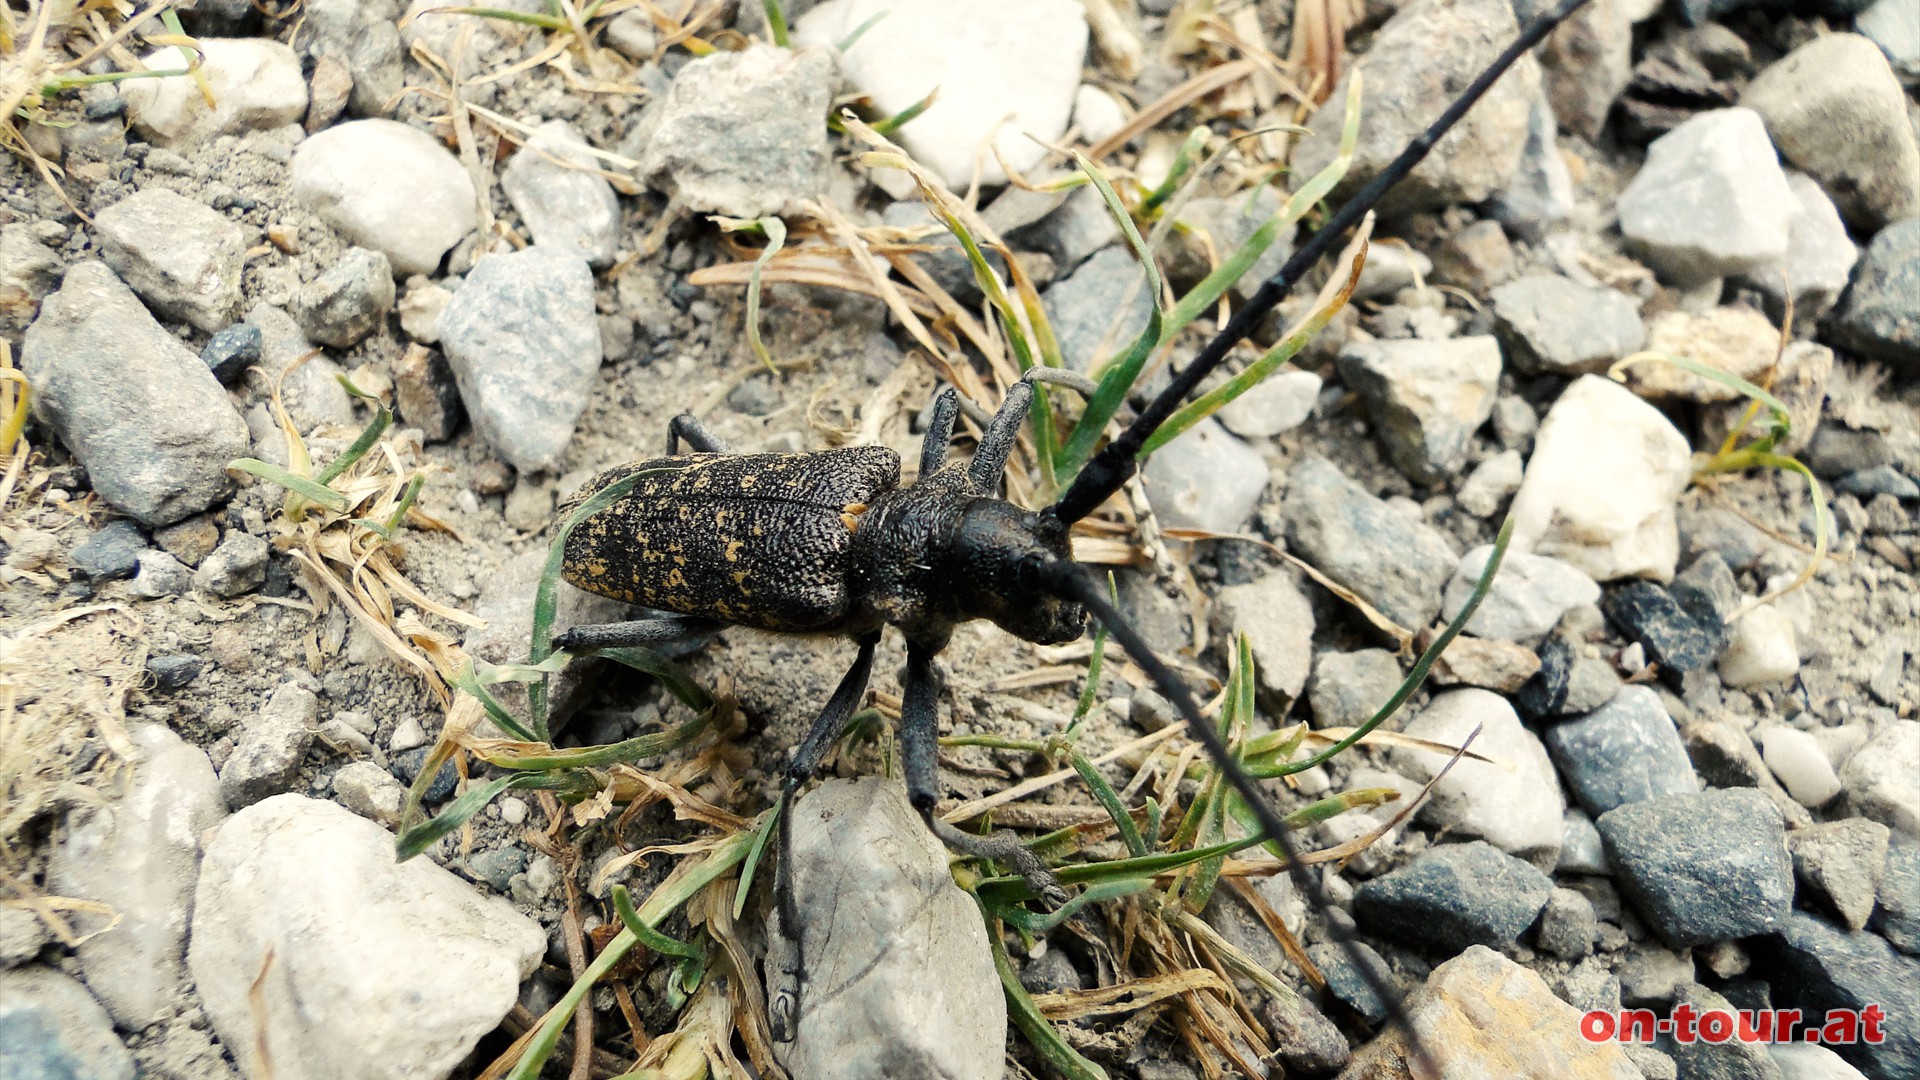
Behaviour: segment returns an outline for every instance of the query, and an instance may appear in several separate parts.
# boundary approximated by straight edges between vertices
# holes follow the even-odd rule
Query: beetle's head
[[[1084,631],[1087,615],[1080,603],[1059,596],[1052,583],[1058,575],[1055,566],[1072,562],[1065,524],[1049,516],[1021,509],[999,499],[981,499],[972,503],[962,515],[955,551],[960,599],[966,617],[988,619],[1020,638],[1040,644],[1060,644],[1078,639]]]

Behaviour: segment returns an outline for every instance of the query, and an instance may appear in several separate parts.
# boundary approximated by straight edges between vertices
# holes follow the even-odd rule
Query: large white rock
[[[884,13],[842,57],[843,75],[885,115],[900,113],[938,88],[935,104],[899,130],[896,140],[955,191],[964,191],[972,180],[978,160],[982,182],[992,186],[1008,179],[988,146],[990,140],[1013,168],[1023,171],[1036,165],[1047,152],[1039,142],[1054,142],[1065,132],[1082,75],[1088,35],[1084,6],[1072,0],[975,0],[961,5],[942,0],[831,0],[799,18],[794,35],[797,44],[835,45],[868,20]]]
[[[1523,725],[1504,697],[1484,689],[1470,688],[1441,693],[1404,728],[1405,735],[1458,746],[1479,726],[1480,732],[1468,749],[1494,761],[1463,757],[1433,789],[1430,802],[1422,812],[1426,819],[1460,834],[1481,837],[1510,854],[1550,870],[1557,863],[1562,840],[1565,803],[1553,765],[1541,740]],[[1390,755],[1394,766],[1423,783],[1439,773],[1451,756],[1434,751],[1398,748]]]
[[[213,768],[205,752],[185,743],[165,726],[155,724],[137,727],[129,734],[138,753],[117,799],[104,805],[78,807],[67,815],[65,836],[54,848],[50,868],[51,887],[57,894],[102,902],[118,914],[117,926],[105,915],[77,911],[68,916],[87,938],[76,950],[83,977],[119,1025],[140,1030],[164,1017],[186,981],[184,950],[203,833],[227,815]]]
[[[798,925],[776,927],[767,961],[775,1024],[775,1050],[794,1077],[866,1080],[911,1076],[940,1080],[997,1080],[1003,1074],[1006,1005],[977,907],[952,880],[945,850],[920,821],[897,784],[871,778],[823,783],[792,809],[792,882]]]
[[[173,146],[207,140],[219,135],[274,128],[299,121],[308,109],[308,89],[298,57],[290,47],[267,38],[198,38],[203,72],[216,104],[209,108],[194,79],[185,76],[124,81],[118,87],[134,126],[158,145]],[[175,45],[147,54],[141,61],[149,71],[184,70],[191,54]]]
[[[386,254],[397,277],[434,272],[444,253],[478,225],[473,183],[459,160],[431,135],[393,120],[369,119],[338,125],[307,139],[294,153],[291,179],[295,197],[355,244]]]
[[[1615,382],[1590,374],[1573,382],[1552,406],[1539,431],[1534,452],[1510,511],[1515,521],[1513,548],[1554,556],[1582,569],[1599,582],[1638,576],[1671,581],[1679,554],[1675,502],[1690,480],[1690,448],[1685,438],[1660,412]]]
[[[1630,247],[1667,281],[1686,286],[1745,272],[1778,259],[1788,252],[1791,226],[1801,207],[1788,185],[1759,114],[1742,107],[1701,112],[1651,143],[1645,163],[1618,200],[1619,225]]]
[[[540,927],[499,898],[488,898],[426,858],[396,864],[391,834],[335,804],[288,793],[262,801],[228,818],[206,848],[194,909],[189,964],[212,1025],[249,1078],[271,1074],[278,1080],[394,1080],[445,1077],[516,1002],[520,982],[534,970],[547,942]]]

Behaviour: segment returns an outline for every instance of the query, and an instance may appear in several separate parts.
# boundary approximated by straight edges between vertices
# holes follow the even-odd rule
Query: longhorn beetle
[[[885,447],[852,447],[796,454],[732,455],[690,414],[670,424],[666,457],[615,467],[591,481],[559,511],[565,521],[592,496],[624,481],[628,490],[576,523],[564,541],[562,576],[582,590],[674,613],[670,617],[572,628],[552,643],[569,652],[664,644],[732,625],[782,632],[846,635],[858,643],[857,657],[797,748],[787,769],[781,806],[811,777],[865,695],[879,634],[889,624],[901,630],[908,644],[899,737],[909,800],[931,829],[956,850],[1007,861],[1047,896],[1060,896],[1037,859],[1010,834],[984,838],[962,832],[935,816],[938,677],[933,664],[957,624],[984,617],[1020,638],[1048,645],[1080,637],[1090,612],[1179,712],[1271,840],[1279,842],[1300,890],[1324,910],[1327,898],[1302,866],[1279,814],[1202,716],[1187,686],[1110,603],[1093,579],[1071,560],[1067,532],[1130,479],[1145,441],[1333,246],[1405,175],[1515,61],[1585,2],[1565,0],[1528,28],[1391,164],[1340,207],[1140,414],[1087,463],[1056,503],[1034,512],[998,498],[1001,476],[1033,396],[1030,378],[1015,383],[986,427],[971,462],[945,463],[959,403],[952,387],[936,398],[915,484],[901,488],[899,455]],[[1398,1000],[1338,928],[1341,943],[1374,990],[1404,1021]]]

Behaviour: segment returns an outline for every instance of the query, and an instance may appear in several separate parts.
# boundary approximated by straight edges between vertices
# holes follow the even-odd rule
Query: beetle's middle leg
[[[573,652],[612,648],[639,647],[651,648],[690,640],[722,629],[724,624],[711,620],[692,617],[672,616],[611,623],[576,626],[555,637],[552,643],[555,649]]]
[[[1067,896],[1039,858],[1012,833],[981,836],[962,831],[937,816],[938,782],[937,770],[938,694],[940,681],[932,663],[935,651],[909,642],[907,670],[902,698],[900,730],[901,753],[910,803],[921,815],[932,832],[947,846],[968,855],[999,860],[1014,868],[1037,894],[1056,907],[1066,901]]]

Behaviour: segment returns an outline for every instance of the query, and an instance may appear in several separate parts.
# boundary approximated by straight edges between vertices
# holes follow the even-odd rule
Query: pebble
[[[1248,638],[1255,665],[1257,687],[1276,715],[1284,715],[1289,705],[1300,696],[1307,681],[1313,658],[1312,644],[1315,622],[1312,607],[1294,574],[1285,570],[1267,573],[1254,582],[1221,588],[1214,603],[1234,635],[1243,634]]]
[[[1243,533],[1263,495],[1272,474],[1261,454],[1208,418],[1155,452],[1141,470],[1147,491],[1162,525],[1221,534]]]
[[[1886,825],[1910,838],[1920,838],[1920,770],[1914,767],[1920,760],[1920,721],[1895,719],[1884,723],[1869,741],[1849,757],[1840,770],[1840,779],[1850,804],[1856,813]]]
[[[243,323],[234,323],[214,333],[200,352],[200,358],[223,386],[231,387],[243,378],[247,369],[260,361],[262,348],[262,336],[259,328]]]
[[[237,810],[289,790],[296,782],[303,760],[314,739],[318,718],[318,701],[314,693],[297,683],[287,682],[275,689],[255,716],[247,721],[234,749],[220,770],[220,789],[229,809]]]
[[[1508,855],[1483,840],[1461,844],[1445,844],[1429,849],[1407,866],[1361,885],[1354,893],[1353,915],[1362,928],[1437,950],[1458,951],[1475,944],[1508,948],[1531,926],[1553,891],[1552,880],[1528,863]]]
[[[1352,1065],[1342,1075],[1350,1078],[1428,1076],[1424,1062],[1445,1061],[1448,1076],[1503,1078],[1507,1080],[1644,1080],[1619,1042],[1590,1042],[1579,1035],[1581,1011],[1557,997],[1539,975],[1489,948],[1475,945],[1435,968],[1424,985],[1402,1003],[1419,1043],[1416,1052],[1403,1025],[1395,1024],[1355,1052]]]
[[[1113,95],[1093,85],[1084,83],[1075,91],[1072,122],[1086,142],[1094,144],[1101,143],[1124,128],[1130,118],[1127,110]]]
[[[1403,626],[1425,628],[1440,609],[1442,586],[1459,560],[1448,540],[1432,527],[1403,515],[1344,475],[1339,469],[1319,456],[1308,456],[1295,465],[1282,510],[1288,540],[1305,560]]]
[[[1886,1078],[1920,1076],[1920,1030],[1903,1018],[1920,1015],[1920,960],[1900,955],[1874,934],[1845,933],[1818,916],[1794,910],[1776,935],[1757,943],[1771,970],[1772,1004],[1778,1008],[1798,1008],[1811,1017],[1825,1017],[1830,1009],[1860,1009],[1876,1003],[1885,1015],[1884,1042],[1837,1045],[1833,1048],[1869,1077]]]
[[[134,1080],[136,1069],[133,1057],[119,1039],[107,1013],[80,982],[60,972],[45,967],[33,966],[0,972],[0,1045],[6,1049],[6,1075],[24,1080],[63,1080],[83,1077],[87,1080]]]
[[[1650,144],[1646,162],[1618,199],[1619,222],[1629,247],[1671,283],[1686,288],[1720,277],[1742,274],[1783,257],[1788,252],[1791,224],[1800,207],[1785,179],[1759,114],[1744,107],[1700,112]]]
[[[1835,344],[1865,358],[1882,361],[1908,373],[1920,371],[1920,218],[1891,224],[1878,232],[1871,244],[1836,319]]]
[[[1663,1039],[1658,1043],[1676,1061],[1677,1075],[1689,1078],[1722,1077],[1766,1077],[1772,1080],[1774,1067],[1767,1045],[1757,1041],[1749,1042],[1736,1037],[1717,1042],[1698,1037],[1683,1042],[1677,1039]],[[1735,1013],[1734,1005],[1725,997],[1700,984],[1691,983],[1680,988],[1675,997],[1675,1007],[1691,1007],[1697,1017],[1716,1012],[1730,1016]]]
[[[1436,484],[1461,469],[1473,434],[1491,416],[1502,366],[1499,346],[1491,335],[1440,341],[1400,340],[1350,343],[1338,358],[1342,381],[1361,396],[1386,447],[1388,458],[1415,483]]]
[[[775,1054],[792,1075],[867,1078],[926,1076],[999,1080],[1007,1029],[1005,1001],[977,907],[954,883],[947,866],[947,852],[920,821],[897,784],[876,778],[828,781],[800,799],[791,813],[792,889],[798,902],[792,927],[775,923],[766,965]]]
[[[1920,956],[1920,845],[1905,837],[1893,836],[1890,841],[1877,904],[1867,925],[1897,949],[1909,955]]]
[[[638,9],[630,9],[620,13],[606,24],[604,34],[607,44],[627,58],[636,62],[646,62],[651,60],[658,47],[658,37],[648,13]]]
[[[1846,474],[1834,485],[1838,490],[1863,497],[1885,494],[1904,500],[1920,499],[1920,485],[1909,479],[1892,466],[1880,466],[1875,468]]]
[[[420,430],[427,442],[444,441],[452,438],[465,414],[455,379],[443,352],[414,346],[407,349],[392,365],[395,411],[405,423]]]
[[[371,118],[338,125],[308,138],[294,151],[291,180],[294,197],[354,244],[386,254],[396,275],[432,274],[445,253],[477,227],[477,213],[472,180],[457,158],[430,134],[395,121]]]
[[[1744,276],[1771,299],[1775,307],[1783,308],[1790,291],[1795,304],[1796,318],[1812,323],[1830,310],[1849,284],[1852,268],[1860,257],[1833,202],[1813,179],[1798,171],[1787,173],[1787,183],[1800,207],[1791,221],[1788,252],[1781,259],[1756,267]]]
[[[1431,1],[1406,5],[1388,21],[1308,123],[1314,134],[1302,140],[1293,157],[1293,174],[1309,178],[1330,163],[1337,153],[1349,83],[1356,71],[1363,77],[1370,119],[1362,123],[1354,160],[1332,198],[1345,199],[1384,170],[1409,142],[1437,118],[1460,87],[1470,82],[1519,31],[1510,0],[1463,0],[1444,4]],[[1383,218],[1459,203],[1480,203],[1509,186],[1519,170],[1529,134],[1528,115],[1540,93],[1540,68],[1530,55],[1521,59],[1432,151],[1379,205]],[[1449,48],[1433,48],[1438,41],[1449,42]]]
[[[1354,301],[1387,299],[1425,279],[1433,271],[1433,264],[1426,255],[1399,240],[1376,240],[1370,246],[1367,258],[1352,297]]]
[[[137,555],[138,569],[130,589],[135,596],[145,599],[154,599],[185,594],[191,588],[193,571],[169,554],[156,550],[146,550]]]
[[[1352,652],[1323,652],[1318,655],[1307,689],[1314,727],[1350,728],[1362,725],[1394,694],[1403,678],[1399,664],[1391,652],[1383,649],[1364,649]]]
[[[36,390],[36,413],[49,423],[87,471],[93,487],[111,505],[148,526],[169,524],[221,502],[232,489],[225,463],[247,452],[246,426],[206,366],[156,323],[137,299],[103,263],[85,261],[69,269],[61,290],[48,297],[37,320],[26,330],[21,367]]]
[[[1646,346],[1649,351],[1679,356],[1750,381],[1760,378],[1779,353],[1779,330],[1760,312],[1743,306],[1725,306],[1697,314],[1679,310],[1665,312],[1650,322]],[[1644,396],[1657,399],[1677,397],[1703,403],[1733,401],[1743,397],[1734,389],[1671,365],[1650,362],[1629,369],[1628,378],[1635,390]]]
[[[1788,1043],[1770,1043],[1765,1045],[1766,1052],[1780,1072],[1782,1080],[1866,1080],[1865,1076],[1829,1048],[1817,1045]]]
[[[1479,637],[1518,642],[1533,642],[1550,632],[1569,608],[1599,600],[1600,587],[1580,569],[1558,559],[1510,551],[1504,557],[1490,589],[1466,625],[1465,632]],[[1492,544],[1471,549],[1454,570],[1445,592],[1440,615],[1449,621],[1456,617],[1470,598],[1493,550]]]
[[[95,223],[102,259],[159,314],[211,333],[235,321],[241,310],[241,276],[246,244],[242,230],[217,211],[162,187],[142,189],[98,213]]]
[[[1306,421],[1313,411],[1323,387],[1323,379],[1312,371],[1289,369],[1272,375],[1221,408],[1216,415],[1221,424],[1234,434],[1247,439],[1272,437],[1293,429]]]
[[[594,316],[594,284],[591,270],[577,252],[536,247],[479,259],[444,311],[439,325],[442,342],[473,426],[500,455],[522,472],[552,469],[566,449],[595,384],[601,360],[600,343]]]
[[[1741,94],[1741,105],[1758,113],[1780,154],[1807,172],[1828,192],[1844,217],[1864,233],[1873,233],[1887,224],[1920,215],[1920,149],[1908,118],[1905,96],[1886,56],[1871,40],[1858,34],[1841,32],[1817,36],[1759,73]]]
[[[194,574],[193,583],[196,588],[224,598],[233,598],[259,588],[265,581],[270,551],[266,540],[238,529],[229,529],[225,538]]]
[[[1066,364],[1079,372],[1090,373],[1101,363],[1121,351],[1147,327],[1154,300],[1144,285],[1140,265],[1125,246],[1111,246],[1092,255],[1073,272],[1046,290],[1042,299]]]
[[[832,45],[881,12],[887,12],[841,58],[846,80],[869,99],[879,115],[896,115],[939,89],[934,104],[895,134],[895,140],[955,192],[966,191],[978,167],[982,185],[1003,184],[1007,178],[994,150],[1017,172],[1035,168],[1048,154],[1044,144],[1057,142],[1066,131],[1082,78],[1089,35],[1085,9],[1071,0],[977,0],[959,7],[937,0],[832,0],[803,15],[794,26],[797,44]]]
[[[1611,867],[1606,859],[1603,841],[1591,818],[1579,807],[1569,807],[1563,812],[1560,855],[1554,868],[1556,872],[1595,875],[1611,874]]]
[[[97,530],[69,554],[69,561],[89,580],[97,582],[132,577],[139,566],[139,557],[146,548],[146,539],[136,524],[124,519],[116,519],[107,523]]]
[[[556,120],[543,124],[501,171],[500,186],[537,244],[547,247],[576,250],[594,267],[612,266],[622,227],[620,204],[610,182],[593,171],[608,167],[599,159],[584,151],[588,144],[583,136],[567,122]]]
[[[1638,576],[1671,579],[1679,556],[1675,502],[1691,480],[1691,445],[1664,415],[1625,388],[1601,376],[1585,375],[1574,381],[1559,397],[1542,423],[1524,479],[1509,511],[1515,523],[1513,549],[1558,557],[1582,569],[1599,582]]]
[[[1325,942],[1307,946],[1307,954],[1325,977],[1328,991],[1373,1024],[1379,1024],[1389,1013],[1388,1003],[1383,1001],[1360,970],[1360,964],[1365,964],[1387,987],[1397,989],[1398,979],[1385,959],[1364,941],[1351,942],[1353,950],[1359,957],[1359,964],[1341,947]]]
[[[0,908],[0,971],[18,967],[36,958],[53,939],[39,916],[23,908]]]
[[[1537,98],[1529,110],[1527,139],[1518,169],[1509,184],[1492,198],[1487,209],[1491,216],[1517,238],[1537,243],[1555,226],[1567,219],[1575,208],[1575,194],[1572,176],[1557,146],[1558,126],[1554,113],[1546,98]],[[1599,7],[1609,6],[1609,0],[1601,0]]]
[[[1764,605],[1748,613],[1734,625],[1731,639],[1719,658],[1718,669],[1722,682],[1729,686],[1742,689],[1791,680],[1799,672],[1800,660],[1792,621],[1787,615],[1770,605]]]
[[[1257,231],[1283,210],[1283,198],[1271,184],[1262,184],[1249,193],[1240,193],[1230,197],[1200,196],[1189,199],[1178,215],[1180,223],[1192,230],[1176,246],[1179,255],[1169,260],[1169,274],[1197,281],[1215,268],[1200,240],[1203,236],[1209,239],[1214,258],[1223,261],[1238,252]],[[1234,297],[1245,300],[1283,266],[1293,249],[1293,226],[1280,226],[1268,246],[1229,290]]]
[[[323,424],[354,425],[355,415],[352,403],[338,379],[344,371],[332,359],[317,352],[296,321],[283,309],[263,302],[254,305],[247,313],[246,322],[262,332],[262,369],[272,378],[283,378],[280,384],[288,412],[304,432]],[[276,425],[270,435],[275,444],[283,441]]]
[[[510,891],[513,878],[526,870],[529,856],[523,849],[516,847],[504,847],[476,854],[468,862],[467,870],[472,877],[487,884],[498,893],[505,894]]]
[[[298,56],[285,45],[267,38],[196,38],[200,67],[215,104],[210,105],[192,78],[134,79],[117,84],[134,127],[158,146],[185,148],[210,142],[217,136],[271,129],[298,122],[308,108],[308,93]],[[164,47],[141,58],[146,71],[185,70],[193,56],[181,47]]]
[[[53,849],[48,882],[57,894],[103,903],[117,913],[117,918],[77,910],[67,916],[85,940],[75,949],[81,974],[119,1025],[131,1030],[145,1029],[172,1011],[186,981],[184,950],[202,835],[227,815],[213,769],[205,754],[160,724],[134,726],[128,735],[138,754],[111,802],[98,806],[83,805],[67,813],[65,833]]]
[[[1841,785],[1832,765],[1816,738],[1808,733],[1784,724],[1767,726],[1761,733],[1762,756],[1765,763],[1796,801],[1810,808],[1822,807],[1840,793]]]
[[[1519,489],[1524,473],[1523,459],[1517,450],[1505,450],[1483,462],[1470,473],[1455,495],[1455,501],[1460,507],[1476,517],[1489,518],[1496,514],[1509,498]]]
[[[1602,814],[1596,820],[1620,887],[1665,940],[1680,948],[1773,932],[1786,920],[1794,893],[1782,819],[1764,795],[1752,789],[1738,788],[1651,797]]]
[[[1855,29],[1879,46],[1903,81],[1910,85],[1920,81],[1920,4],[1913,0],[1877,0],[1855,17]]]
[[[1518,692],[1542,668],[1538,654],[1525,646],[1510,642],[1484,639],[1463,635],[1448,644],[1433,672],[1436,685],[1464,685],[1484,688],[1507,694]]]
[[[398,825],[408,790],[386,769],[371,761],[356,761],[343,766],[333,776],[333,789],[339,803],[356,814],[388,827]]]
[[[220,539],[220,532],[210,515],[197,515],[177,523],[154,530],[154,539],[158,546],[190,567],[197,567],[210,555]]]
[[[451,761],[446,761],[438,770],[422,794],[422,802],[429,805],[439,803],[452,795],[460,778]],[[412,750],[395,754],[391,760],[391,765],[397,777],[409,786],[416,781],[429,753],[429,748],[423,746]]]
[[[1439,693],[1402,730],[1407,736],[1460,747],[1477,728],[1479,732],[1467,749],[1488,761],[1465,755],[1435,783],[1421,814],[1424,821],[1451,833],[1484,839],[1504,852],[1550,870],[1559,858],[1565,804],[1554,768],[1538,736],[1526,728],[1505,699],[1487,690],[1472,688]],[[1445,770],[1452,754],[1400,746],[1389,753],[1391,765],[1411,778],[1424,784]]]
[[[1564,960],[1577,961],[1591,952],[1598,929],[1598,922],[1592,903],[1581,893],[1567,888],[1555,888],[1542,912],[1536,932],[1536,944],[1542,951]]]
[[[307,338],[342,350],[355,345],[379,327],[395,304],[396,292],[392,266],[385,254],[360,247],[350,247],[327,266],[317,279],[302,286],[294,301],[292,312]]]
[[[673,80],[665,96],[647,110],[634,137],[639,178],[690,211],[749,219],[798,212],[803,202],[826,192],[829,156],[825,121],[836,80],[834,55],[822,48],[792,50],[756,43],[739,52],[719,52],[688,62]]]
[[[1508,355],[1522,372],[1566,375],[1601,374],[1615,360],[1639,349],[1647,333],[1632,299],[1617,290],[1585,286],[1554,274],[1530,274],[1494,290],[1491,295],[1495,330]]]
[[[1515,260],[1512,246],[1499,222],[1492,220],[1480,220],[1458,231],[1445,242],[1436,254],[1434,276],[1438,282],[1459,286],[1478,297],[1513,276]]]
[[[209,1019],[245,1075],[265,1075],[267,1058],[278,1080],[350,1076],[377,1079],[448,1075],[515,1004],[521,980],[532,974],[547,946],[541,927],[498,898],[483,898],[459,878],[424,858],[396,864],[391,833],[335,804],[289,794],[262,802],[230,817],[207,845],[194,908],[189,962]]]
[[[146,668],[153,681],[154,689],[162,691],[176,691],[189,685],[201,674],[205,664],[199,657],[183,654],[164,654],[149,657]]]
[[[1672,950],[1655,943],[1640,943],[1634,945],[1621,960],[1616,969],[1622,1001],[1631,1007],[1660,1007],[1670,1004],[1679,992],[1694,983],[1697,974],[1694,956],[1689,950]]]
[[[1601,605],[1608,618],[1627,639],[1643,646],[1649,659],[1661,666],[1660,675],[1676,683],[1685,673],[1701,669],[1713,660],[1719,644],[1720,627],[1697,619],[1681,605],[1669,591],[1650,581],[1634,581],[1606,592]]]
[[[1626,685],[1602,709],[1548,728],[1544,740],[1568,786],[1589,814],[1597,816],[1624,805],[1659,796],[1694,793],[1700,786],[1685,748],[1657,693],[1644,686]]]
[[[1786,840],[1799,884],[1837,913],[1848,930],[1858,931],[1865,927],[1875,906],[1887,862],[1890,832],[1885,825],[1859,817],[1836,821],[1820,822],[1790,832]]]

